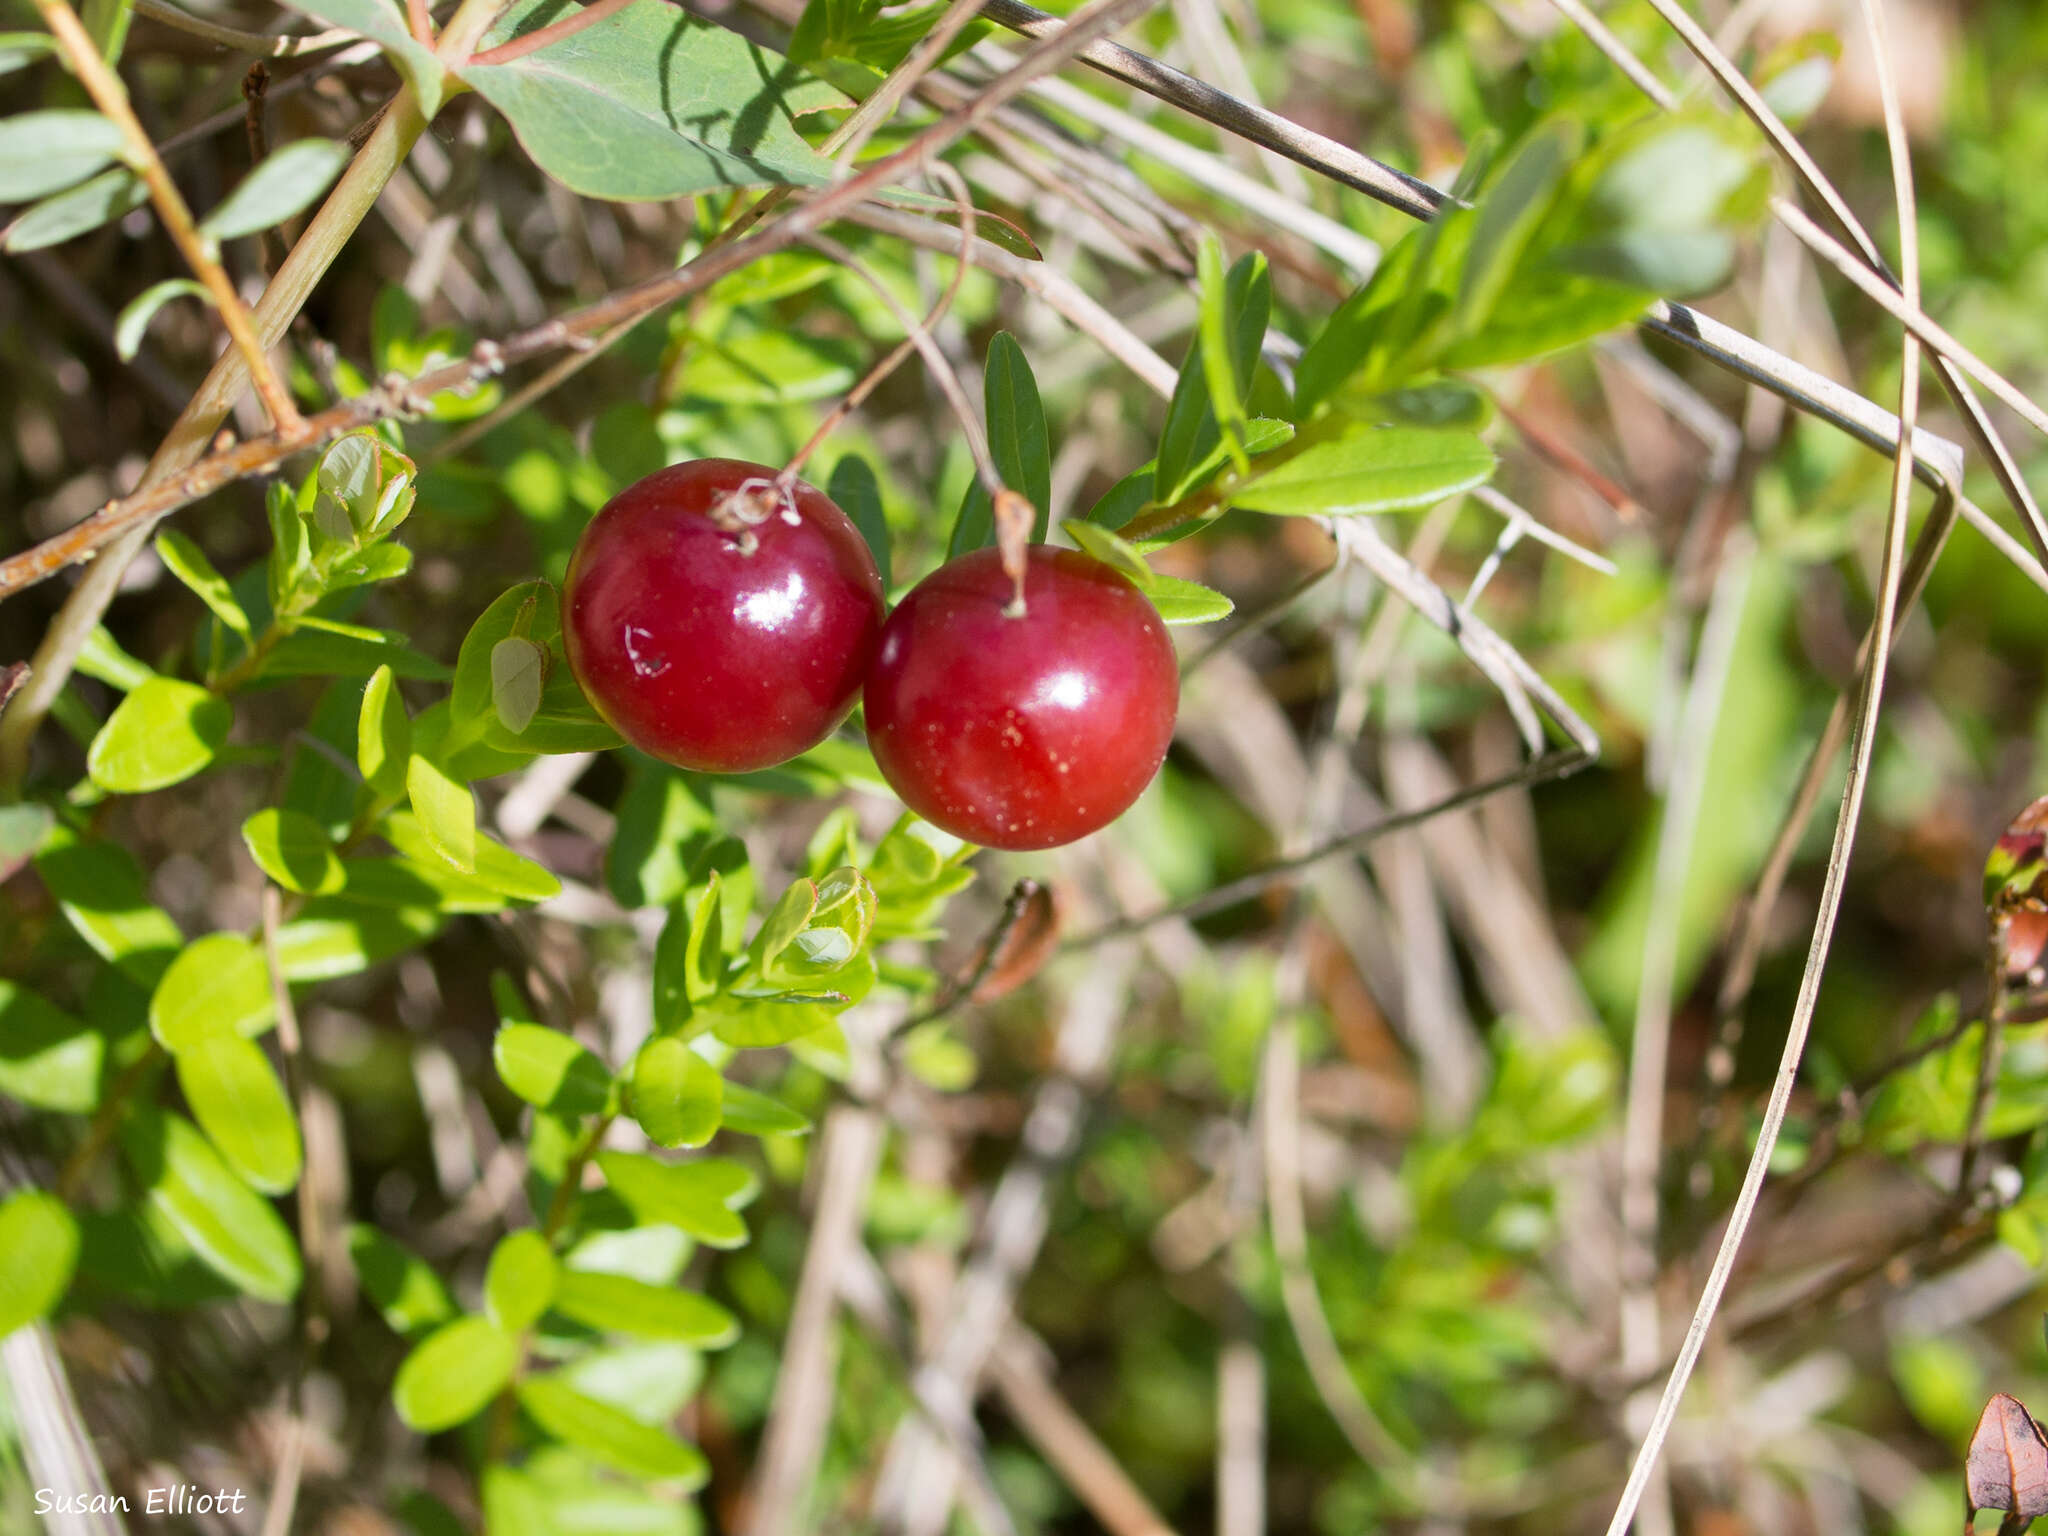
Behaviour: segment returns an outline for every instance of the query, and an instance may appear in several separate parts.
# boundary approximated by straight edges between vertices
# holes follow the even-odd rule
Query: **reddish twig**
[[[625,8],[633,0],[596,0],[578,11],[524,35],[472,55],[469,63],[488,66],[506,64],[552,45],[592,26]]]

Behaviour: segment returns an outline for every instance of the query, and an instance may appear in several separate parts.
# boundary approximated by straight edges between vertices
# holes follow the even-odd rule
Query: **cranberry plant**
[[[1725,1136],[1744,998],[1805,817],[1846,741],[1845,838],[1854,838],[1892,632],[1966,508],[2024,570],[2040,567],[1964,495],[1957,447],[1809,369],[1683,301],[1726,294],[1767,215],[1790,221],[1770,156],[1812,101],[1814,46],[1758,57],[1748,118],[1677,97],[1606,30],[1532,45],[1441,188],[1106,40],[1147,6],[1095,0],[1060,22],[1002,0],[901,10],[842,0],[696,16],[656,0],[293,3],[321,33],[293,41],[134,0],[34,0],[43,29],[0,39],[20,108],[0,120],[1,245],[20,259],[160,235],[178,259],[101,318],[119,365],[206,369],[146,465],[0,561],[0,598],[38,624],[0,676],[1,1335],[15,1402],[109,1488],[139,1485],[67,1381],[82,1324],[150,1340],[221,1317],[254,1331],[244,1406],[279,1401],[293,1450],[255,1459],[273,1522],[359,1503],[418,1533],[650,1531],[747,1530],[1017,1528],[972,1405],[986,1382],[1094,1518],[1157,1529],[1145,1499],[1058,1395],[1023,1317],[1105,1328],[1135,1354],[1198,1316],[1217,1342],[1216,1509],[1244,1514],[1245,1422],[1306,1423],[1325,1527],[1529,1512],[1545,1470],[1590,1445],[1628,1526],[1695,1358],[1681,1353],[1647,1438],[1621,1400],[1661,1376],[1660,1264],[1710,1323],[1773,1155],[1799,1194],[1863,1152],[1946,1190],[1927,1250],[1960,1232],[2040,1261],[2046,1231],[2036,1019],[2039,833],[2015,823],[1991,879],[1992,967],[1980,1021],[1944,1002],[1869,1076],[1813,1064],[1835,1107],[1787,1113],[1795,1071],[1762,1091],[1758,1144]],[[1735,812],[1691,847],[1716,758],[1792,689],[1747,582],[1842,558],[1875,523],[1786,508],[1816,460],[1870,502],[1835,451],[1897,453],[1870,643],[1803,769],[1774,736],[1732,781],[1793,794],[1775,858]],[[1663,752],[1642,834],[1623,848],[1574,970],[1525,882],[1467,813],[1590,767],[1613,736]],[[177,174],[148,29],[275,58],[327,49],[381,94],[373,117],[282,110],[259,66],[231,115],[254,154],[231,188]],[[1680,537],[1629,539],[1643,508],[1525,398],[1529,379],[1580,378],[1621,358],[1713,453]],[[1173,1367],[1128,1363],[1123,1443],[1151,1457],[1161,1499],[1213,1448]],[[1676,371],[1690,357],[1839,433],[1739,507],[1769,454]],[[1717,944],[1730,954],[1696,1134],[1662,1130],[1671,1015]],[[1382,1146],[1308,1225],[1301,1123],[1320,1064]],[[1126,110],[1145,91],[1274,155],[1271,187]],[[2042,531],[2023,479],[1940,341],[1936,369],[2029,535]],[[1015,1146],[985,1201],[969,1159],[933,1175],[934,1150],[974,1115]],[[1548,525],[1538,474],[1598,502],[1619,563]],[[1620,1169],[1613,1275],[1573,1262],[1606,1159]],[[1796,1070],[1850,849],[1839,843],[1792,1015]],[[1330,558],[1239,612],[1230,575],[1311,546]],[[566,264],[547,297],[502,234],[498,197]],[[1106,1089],[1175,1031],[1199,1047],[1123,1100]],[[1196,201],[1079,135],[1091,123],[1194,181]],[[1238,654],[1281,632],[1294,683],[1254,687]],[[1110,1311],[1025,1294],[1048,1246],[1066,1283]],[[148,625],[113,605],[127,570],[161,578]],[[50,1435],[20,1435],[27,1487],[54,1477]],[[1719,694],[1743,663],[1761,679],[1745,721]],[[1674,1243],[1732,1212],[1698,1269]],[[1906,554],[1914,475],[1937,497]],[[1080,59],[1115,78],[1089,92],[1056,75]],[[1284,196],[1306,166],[1345,192]],[[342,1455],[307,1470],[316,1419]],[[1840,247],[1866,288],[1891,272]]]

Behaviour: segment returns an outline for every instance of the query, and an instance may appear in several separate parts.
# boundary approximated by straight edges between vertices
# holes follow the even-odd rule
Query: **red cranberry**
[[[1133,803],[1160,768],[1173,732],[1178,700],[1177,658],[1158,613],[1129,579],[1081,552],[1036,545],[1028,553],[1022,616],[1008,614],[1015,590],[995,548],[982,549],[944,565],[906,595],[889,619],[863,693],[868,739],[882,773],[907,806],[935,824],[969,841],[1010,850],[1043,849],[1071,842],[1111,822]]]
[[[619,493],[590,521],[572,558],[565,591],[564,639],[571,668],[596,709],[626,740],[651,755],[687,769],[734,774],[778,764],[819,743],[847,716],[875,651],[885,607],[877,566],[855,526],[827,496],[799,480],[785,499],[768,487],[776,470],[740,461],[707,458],[666,468]]]

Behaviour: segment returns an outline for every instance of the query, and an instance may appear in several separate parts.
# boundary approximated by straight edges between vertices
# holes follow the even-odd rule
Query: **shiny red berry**
[[[1158,771],[1170,743],[1179,699],[1175,652],[1157,611],[1131,581],[1099,561],[1070,550],[1035,545],[1028,554],[1022,615],[1009,613],[1015,589],[993,547],[945,564],[906,595],[889,619],[863,693],[867,733],[877,764],[905,804],[932,823],[974,843],[1012,850],[1044,849],[1071,842],[1111,822],[1133,803]]]
[[[847,716],[875,652],[886,604],[875,562],[855,526],[827,496],[801,481],[782,497],[769,485],[776,470],[740,461],[708,458],[663,469],[617,494],[588,525],[572,558],[565,589],[564,636],[570,666],[595,708],[626,740],[651,755],[687,769],[727,773],[755,770],[782,762],[819,743]]]

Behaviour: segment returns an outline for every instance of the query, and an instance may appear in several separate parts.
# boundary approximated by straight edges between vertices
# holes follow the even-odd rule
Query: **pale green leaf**
[[[721,1123],[725,1128],[756,1136],[806,1134],[812,1127],[812,1120],[779,1100],[727,1080],[722,1089]]]
[[[431,1265],[377,1229],[365,1224],[354,1224],[347,1231],[348,1250],[360,1284],[392,1330],[405,1337],[450,1319],[456,1310],[447,1288]]]
[[[358,723],[357,762],[365,782],[382,798],[395,798],[404,787],[407,762],[411,754],[412,727],[389,665],[379,667],[365,685]]]
[[[113,843],[80,840],[62,832],[34,860],[37,872],[75,930],[96,953],[146,988],[153,988],[185,944],[183,935],[169,915],[148,901],[140,868],[126,849]]]
[[[527,639],[509,636],[493,645],[490,658],[493,702],[500,723],[515,736],[523,732],[532,721],[539,708],[549,659],[547,649]]]
[[[402,77],[412,85],[423,118],[431,120],[439,110],[446,90],[446,73],[431,49],[414,40],[407,26],[403,10],[385,0],[292,0],[293,8],[324,23],[356,32],[380,44]]]
[[[650,1285],[627,1277],[587,1271],[565,1270],[552,1306],[559,1314],[601,1331],[676,1340],[706,1348],[726,1345],[738,1336],[738,1322],[724,1307],[697,1293]]]
[[[251,638],[250,624],[246,613],[235,596],[230,585],[195,542],[177,530],[165,529],[157,535],[154,546],[159,557],[174,576],[197,595],[217,617],[247,644]]]
[[[0,203],[27,203],[67,187],[103,169],[120,155],[123,143],[120,129],[109,119],[96,112],[84,110],[51,110],[22,113],[0,120]]]
[[[736,1183],[733,1175],[746,1173],[740,1166],[721,1159],[703,1159],[682,1163],[669,1163],[641,1154],[608,1151],[599,1153],[597,1162],[611,1188],[642,1223],[666,1223],[711,1246],[730,1249],[744,1245],[748,1228],[729,1203],[753,1193],[751,1175]]]
[[[725,28],[698,20],[658,0],[638,0],[623,10],[559,42],[505,65],[465,67],[462,77],[509,119],[522,144],[542,170],[582,195],[628,201],[664,200],[703,192],[776,183],[816,186],[831,180],[831,168],[792,128],[781,93],[805,80],[805,74]],[[497,46],[557,19],[554,0],[517,0],[492,28],[485,46]]]
[[[203,285],[189,278],[169,278],[153,284],[125,306],[117,318],[114,335],[117,354],[126,362],[135,358],[150,323],[162,306],[177,297],[190,296],[211,307],[214,298]]]
[[[292,218],[325,192],[351,156],[348,146],[321,138],[300,139],[272,152],[249,172],[226,198],[200,222],[201,233],[219,241],[252,234]]]
[[[114,168],[37,203],[16,218],[7,228],[5,249],[18,254],[46,248],[82,235],[120,218],[149,201],[146,184],[127,168]]]
[[[524,1101],[568,1116],[602,1112],[610,1092],[610,1074],[598,1058],[567,1034],[535,1024],[516,1023],[501,1026],[493,1040],[493,1061],[500,1078]]]

